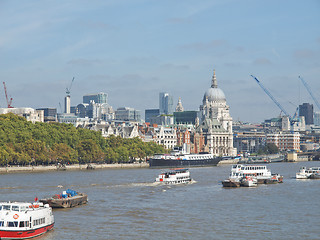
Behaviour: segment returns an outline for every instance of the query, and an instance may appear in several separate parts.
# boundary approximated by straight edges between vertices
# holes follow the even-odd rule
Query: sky
[[[71,105],[74,106],[82,102],[82,95],[103,92],[108,93],[108,102],[115,110],[119,107],[130,107],[141,111],[143,116],[145,109],[159,108],[159,92],[168,92],[173,96],[175,108],[180,96],[184,110],[198,110],[206,90],[210,87],[214,68],[219,86],[224,91],[233,121],[258,123],[270,118],[279,116],[280,110],[250,75],[256,76],[288,113],[293,115],[298,105],[306,102],[314,104],[313,100],[299,79],[299,75],[307,82],[316,98],[320,101],[320,0],[314,0],[240,0],[79,0],[0,0],[0,80],[6,83],[8,93],[14,107],[56,107],[60,113],[59,102],[63,108],[67,88],[75,77],[71,90]],[[7,107],[3,86],[0,87],[0,107]],[[313,109],[320,111],[315,104]]]

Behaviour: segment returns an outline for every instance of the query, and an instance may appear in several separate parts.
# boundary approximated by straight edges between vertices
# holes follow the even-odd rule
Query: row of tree
[[[100,132],[75,127],[71,124],[51,123],[42,123],[38,122],[34,124],[25,120],[26,119],[10,113],[8,114],[0,115],[0,166],[13,165],[46,165],[62,163],[63,164],[103,163],[132,162],[138,159],[144,159],[157,153],[162,153],[166,152],[164,147],[153,142],[144,143],[140,138],[126,139],[114,136],[103,138]]]

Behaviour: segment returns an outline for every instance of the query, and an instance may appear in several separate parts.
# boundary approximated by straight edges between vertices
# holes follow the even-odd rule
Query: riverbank
[[[57,171],[57,170],[61,171],[62,169],[58,169],[57,166],[53,165],[54,166],[16,166],[4,167],[0,167],[0,173],[17,172],[34,172],[53,171]],[[119,164],[118,163],[112,164],[89,164],[95,169],[108,169],[135,168],[148,168],[149,164],[145,162],[141,163]],[[80,164],[75,164],[73,165],[66,165],[65,169],[62,170],[64,170],[68,171],[73,170],[87,170],[87,164],[78,165]]]

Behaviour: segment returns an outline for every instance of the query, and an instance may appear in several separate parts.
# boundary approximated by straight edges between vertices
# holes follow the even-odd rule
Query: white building
[[[16,115],[21,116],[25,118],[33,123],[38,122],[44,122],[44,111],[42,110],[36,110],[32,108],[0,108],[0,114],[12,113]]]
[[[166,149],[173,149],[177,144],[177,138],[176,131],[174,128],[170,128],[161,126],[159,128],[155,128],[154,131],[154,141],[161,145],[164,145]]]
[[[212,79],[211,87],[205,92],[203,99],[203,103],[200,107],[200,124],[196,131],[201,134],[203,134],[206,146],[210,153],[219,156],[232,156],[236,155],[236,150],[233,146],[232,118],[229,112],[229,107],[226,102],[226,98],[224,92],[218,87],[215,72],[215,70]]]

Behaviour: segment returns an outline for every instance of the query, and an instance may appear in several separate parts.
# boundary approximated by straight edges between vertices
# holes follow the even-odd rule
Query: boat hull
[[[84,194],[82,193],[72,197],[57,199],[50,198],[48,199],[41,199],[40,202],[42,202],[45,204],[49,204],[50,207],[55,208],[69,208],[84,204],[88,203],[87,202],[87,194]]]
[[[240,187],[240,182],[236,181],[229,180],[226,180],[222,181],[223,188],[224,187]]]
[[[192,167],[211,166],[215,166],[223,159],[220,157],[216,157],[214,158],[206,159],[192,160],[188,160],[168,159],[149,159],[149,166],[152,167]]]
[[[51,224],[40,228],[35,229],[23,230],[24,231],[19,230],[19,231],[14,230],[8,231],[10,230],[0,230],[0,239],[26,239],[36,237],[41,235],[53,229],[54,223]]]
[[[320,179],[320,174],[311,174],[309,177],[309,179]]]

